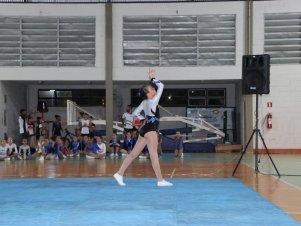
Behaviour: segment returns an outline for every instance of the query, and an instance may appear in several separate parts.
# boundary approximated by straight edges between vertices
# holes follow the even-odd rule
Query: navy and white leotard
[[[151,99],[147,99],[142,101],[140,105],[137,107],[133,113],[133,116],[139,118],[140,120],[145,118],[141,115],[142,110],[143,111],[144,111],[146,124],[140,129],[140,135],[143,136],[148,132],[153,131],[157,131],[159,126],[159,113],[158,104],[162,94],[164,86],[165,85],[158,80],[154,79],[151,79],[152,83],[154,83],[157,87],[158,88],[155,96]]]

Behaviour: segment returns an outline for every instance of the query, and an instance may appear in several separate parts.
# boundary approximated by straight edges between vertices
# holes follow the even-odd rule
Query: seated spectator
[[[96,153],[99,159],[104,158],[104,157],[106,153],[106,146],[104,142],[103,143],[103,139],[102,136],[97,136],[96,138],[96,142],[97,148]]]
[[[79,156],[80,152],[80,143],[77,137],[73,137],[72,148],[71,146],[70,154],[75,157],[75,156]]]
[[[85,148],[84,153],[85,153],[87,158],[98,158],[97,151],[97,146],[94,142],[94,140],[91,136],[90,138],[89,136],[87,144]]]
[[[126,132],[126,138],[124,140],[123,144],[123,148],[121,149],[121,153],[124,155],[126,155],[130,153],[133,149],[135,144],[136,144],[136,139],[134,138],[132,138],[131,132],[127,131],[129,132]]]
[[[139,159],[149,159],[150,158],[149,153],[149,151],[146,144],[142,151],[140,155],[139,154]]]
[[[119,140],[118,142],[117,136],[114,132],[112,135],[112,140],[110,140],[109,147],[110,154],[111,156],[118,155],[120,152],[120,145],[121,147]]]
[[[136,129],[132,131],[132,137],[137,140],[138,140],[138,138],[139,134],[137,129]]]
[[[30,154],[30,146],[28,144],[28,140],[25,138],[22,139],[22,144],[19,148],[19,153],[21,157],[23,160],[27,160],[29,158]]]
[[[62,138],[58,137],[56,137],[55,143],[53,149],[53,156],[51,156],[55,159],[64,159],[68,156],[66,156],[66,151],[65,146],[63,142]]]
[[[45,152],[46,156],[45,159],[49,160],[54,159],[58,159],[57,157],[54,153],[54,146],[55,144],[53,140],[51,139],[49,139],[45,138]]]
[[[0,149],[0,159],[1,161],[6,160],[10,160],[10,158],[11,157],[7,156],[7,144],[5,139],[3,139],[1,140]]]
[[[7,147],[7,156],[8,156],[12,159],[21,159],[21,157],[19,155],[18,150],[16,145],[13,141],[12,137],[10,137],[8,138]]]
[[[37,159],[41,161],[43,161],[44,160],[46,155],[45,150],[45,138],[44,136],[40,136],[40,137],[36,145],[36,147],[35,152],[30,156],[34,159]]]

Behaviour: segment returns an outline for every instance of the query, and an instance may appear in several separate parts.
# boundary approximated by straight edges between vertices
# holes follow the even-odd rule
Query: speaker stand
[[[256,117],[255,130],[254,128],[252,134],[247,143],[242,153],[241,154],[240,158],[232,174],[232,176],[234,176],[239,165],[243,157],[246,152],[248,147],[252,140],[255,134],[255,173],[258,174],[259,172],[259,168],[258,170],[259,165],[258,154],[258,140],[260,136],[260,138],[264,146],[266,152],[277,174],[280,179],[280,174],[273,160],[270,155],[269,151],[267,147],[263,137],[258,127],[258,95],[260,94],[256,94]]]

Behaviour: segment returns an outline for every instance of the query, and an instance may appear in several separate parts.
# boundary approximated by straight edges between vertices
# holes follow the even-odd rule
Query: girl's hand
[[[153,73],[149,73],[148,76],[149,80],[152,80],[150,79],[155,78],[155,75]]]

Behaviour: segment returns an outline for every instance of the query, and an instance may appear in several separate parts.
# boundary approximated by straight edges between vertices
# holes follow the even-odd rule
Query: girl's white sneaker
[[[117,182],[120,186],[126,186],[126,185],[123,181],[123,176],[122,176],[117,173],[116,172],[113,176]]]
[[[157,182],[157,186],[173,186],[173,184],[163,179],[164,180],[160,181]]]

